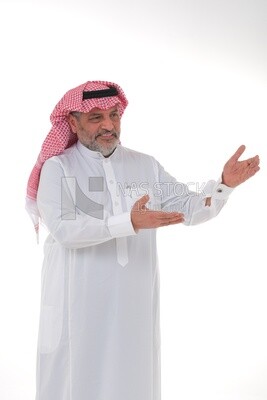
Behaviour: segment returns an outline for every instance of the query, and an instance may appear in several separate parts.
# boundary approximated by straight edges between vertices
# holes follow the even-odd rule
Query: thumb
[[[141,197],[138,201],[139,205],[143,206],[144,205],[148,202],[150,197],[148,196],[150,195],[145,195]]]
[[[146,205],[146,204],[149,200],[149,195],[145,195],[140,198],[140,199],[136,201],[133,207],[133,210],[138,211],[145,211],[143,210],[147,209],[145,205]]]
[[[235,162],[238,161],[239,157],[243,154],[246,148],[246,146],[245,145],[241,145],[237,150],[232,156],[229,161],[230,161],[230,160]]]

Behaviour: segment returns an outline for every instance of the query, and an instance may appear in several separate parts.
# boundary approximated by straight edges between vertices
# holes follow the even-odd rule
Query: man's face
[[[70,114],[69,117],[69,122],[74,133],[76,133],[79,140],[82,144],[91,150],[101,152],[106,157],[110,155],[115,149],[119,142],[120,132],[120,116],[117,105],[107,110],[103,110],[96,108],[87,113],[80,113],[79,118]]]

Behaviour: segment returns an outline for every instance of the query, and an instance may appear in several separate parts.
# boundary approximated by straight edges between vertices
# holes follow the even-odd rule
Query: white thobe
[[[160,400],[160,338],[159,315],[159,274],[157,269],[156,229],[145,229],[135,232],[131,222],[131,208],[136,200],[146,193],[150,194],[150,208],[184,212],[186,225],[203,222],[217,215],[225,203],[231,190],[223,185],[210,180],[200,194],[189,192],[188,188],[171,177],[153,157],[119,146],[109,158],[105,158],[98,152],[91,151],[78,142],[61,155],[53,157],[46,161],[42,169],[37,201],[42,220],[50,232],[44,246],[44,260],[42,272],[42,290],[37,365],[37,381],[36,400]],[[92,215],[89,199],[100,205],[100,214]],[[213,196],[211,206],[205,206],[205,198],[209,195]]]

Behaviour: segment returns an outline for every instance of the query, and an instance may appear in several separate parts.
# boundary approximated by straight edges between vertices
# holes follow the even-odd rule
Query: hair
[[[71,111],[69,114],[73,116],[78,119],[79,119],[79,118],[82,113],[77,111]]]

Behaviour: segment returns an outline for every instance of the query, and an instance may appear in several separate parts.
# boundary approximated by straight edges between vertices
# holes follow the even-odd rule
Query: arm
[[[229,195],[233,189],[226,187],[224,184],[213,181],[209,181],[202,190],[198,193],[189,190],[188,186],[176,181],[172,176],[168,174],[160,164],[156,162],[155,167],[155,185],[156,189],[154,193],[154,199],[157,204],[152,204],[150,209],[145,205],[149,200],[149,195],[144,196],[134,204],[131,214],[132,222],[135,229],[148,229],[161,227],[174,224],[183,223],[186,225],[192,225],[204,222],[212,218],[218,214],[226,202]],[[157,206],[158,202],[157,196],[160,200],[161,211],[159,211]]]
[[[96,245],[112,239],[124,236],[135,235],[135,231],[131,222],[131,217],[129,212],[114,216],[106,216],[104,212],[104,219],[99,219],[83,213],[76,212],[75,219],[67,219],[69,215],[73,215],[73,197],[71,192],[66,190],[63,192],[69,194],[69,201],[64,201],[64,210],[61,203],[62,178],[65,178],[63,170],[59,162],[54,159],[50,159],[43,165],[39,186],[37,200],[38,207],[42,220],[47,227],[54,239],[66,247],[75,248],[79,248]]]
[[[233,189],[228,188],[223,184],[221,182],[209,181],[204,185],[198,185],[200,186],[198,191],[194,191],[190,190],[188,185],[177,181],[174,177],[167,173],[161,165],[157,162],[158,178],[158,182],[160,182],[161,208],[165,211],[176,211],[184,214],[184,225],[193,225],[205,222],[214,217],[218,214],[226,203],[229,196]]]
[[[209,181],[198,193],[189,190],[188,186],[177,181],[165,171],[163,167],[154,159],[155,174],[161,199],[161,211],[154,211],[147,208],[146,204],[149,200],[149,195],[144,196],[134,204],[131,214],[132,222],[135,229],[146,229],[159,227],[183,222],[186,225],[194,225],[202,223],[218,215],[218,214],[226,203],[228,198],[234,187],[242,183],[254,175],[260,169],[258,156],[242,161],[238,161],[245,149],[245,146],[240,146],[233,156],[226,163],[223,170],[222,179],[217,182],[213,181]]]
[[[191,207],[192,210],[189,214],[188,220],[185,223],[185,225],[194,225],[202,223],[207,221],[217,216],[220,212],[226,203],[230,194],[232,193],[233,189],[223,184],[221,180],[217,181],[208,181],[204,188],[203,192],[198,194],[193,195]]]
[[[163,199],[163,208],[168,209],[174,205],[185,214],[185,225],[191,225],[198,224],[206,221],[218,215],[222,208],[226,203],[229,196],[235,187],[249,179],[259,171],[259,155],[239,162],[239,158],[245,150],[245,146],[243,144],[227,162],[223,168],[222,179],[217,182],[213,181],[208,182],[200,193],[190,192],[186,185],[179,184],[182,189],[179,196],[172,194],[171,196],[165,195]],[[160,165],[160,176],[163,181],[173,180],[174,179],[167,174]]]

